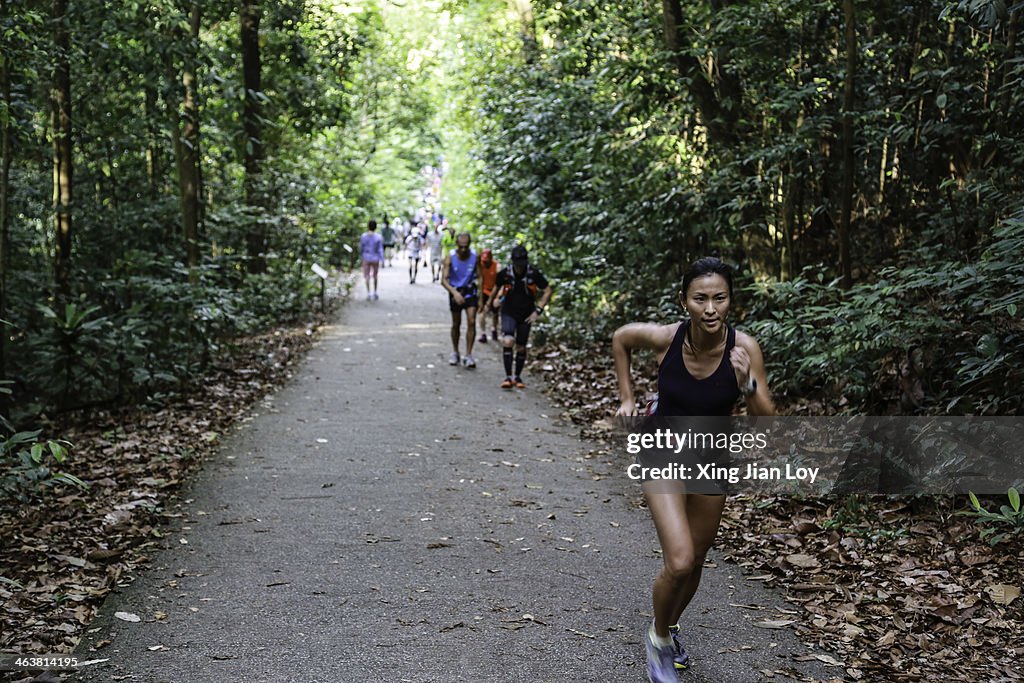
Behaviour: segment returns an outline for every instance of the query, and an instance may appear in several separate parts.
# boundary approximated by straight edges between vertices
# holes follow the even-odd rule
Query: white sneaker
[[[450,356],[449,363],[450,365],[455,366],[459,365],[460,360],[460,356],[458,352],[453,351]]]
[[[471,354],[467,354],[463,359],[463,366],[471,369],[476,367],[476,363],[474,358]]]

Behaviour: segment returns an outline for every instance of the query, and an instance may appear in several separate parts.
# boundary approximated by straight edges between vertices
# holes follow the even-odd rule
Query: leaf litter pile
[[[92,413],[73,424],[53,425],[53,434],[74,444],[64,469],[90,484],[88,491],[61,485],[24,504],[0,506],[0,618],[0,651],[33,655],[71,652],[107,594],[120,583],[131,582],[131,572],[148,562],[151,554],[161,545],[166,528],[183,514],[174,511],[174,495],[186,479],[217,446],[218,439],[262,399],[291,376],[294,363],[311,346],[316,326],[312,324],[296,328],[282,328],[261,336],[236,341],[233,353],[221,359],[194,390],[155,412]]]
[[[836,681],[1024,681],[1024,534],[1017,534],[991,547],[979,538],[979,529],[969,517],[953,514],[968,507],[964,496],[866,496],[796,497],[735,495],[728,499],[716,546],[726,558],[740,566],[749,578],[783,590],[791,608],[786,619],[759,622],[763,628],[794,628],[803,641],[825,654],[811,655],[834,669]],[[582,351],[551,344],[534,354],[533,368],[546,374],[548,393],[587,438],[601,438],[618,405],[617,385],[608,346],[594,345]],[[656,390],[654,361],[635,358],[633,372],[638,406]],[[764,670],[765,681],[782,676],[801,677],[796,671]],[[1005,498],[988,502],[989,510],[1006,503]],[[799,409],[779,406],[782,414]],[[625,460],[625,453],[604,456]]]

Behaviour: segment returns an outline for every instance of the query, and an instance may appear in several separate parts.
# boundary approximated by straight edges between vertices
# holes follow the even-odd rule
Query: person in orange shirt
[[[498,332],[499,311],[490,305],[495,289],[497,275],[500,269],[499,263],[493,257],[491,248],[486,248],[481,251],[478,270],[480,277],[481,304],[477,311],[478,319],[477,326],[481,331],[479,342],[486,343],[488,339],[486,328],[486,316],[490,314],[492,321],[492,334],[491,339],[496,341],[498,337]]]

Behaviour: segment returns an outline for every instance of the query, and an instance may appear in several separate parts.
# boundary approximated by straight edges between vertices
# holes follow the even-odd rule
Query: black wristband
[[[544,309],[544,308],[539,306],[535,306],[535,313],[539,315],[543,313]]]

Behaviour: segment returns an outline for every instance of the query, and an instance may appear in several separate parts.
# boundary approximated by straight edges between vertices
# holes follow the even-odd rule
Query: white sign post
[[[317,263],[313,263],[311,269],[320,279],[320,295],[321,313],[325,312],[325,291],[326,281],[329,277],[329,273]]]

